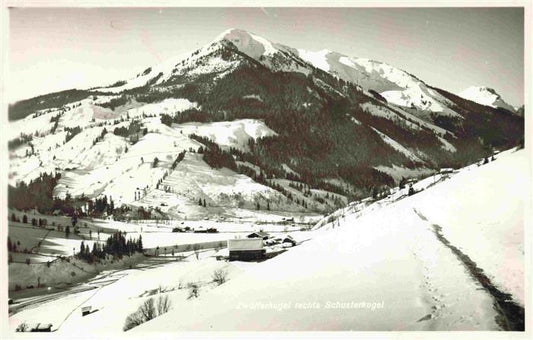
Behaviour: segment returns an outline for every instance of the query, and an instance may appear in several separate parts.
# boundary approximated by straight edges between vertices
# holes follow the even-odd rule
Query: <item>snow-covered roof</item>
[[[264,238],[269,236],[269,233],[262,231],[257,231],[259,232],[254,232],[250,234],[247,236],[248,238],[259,237]]]

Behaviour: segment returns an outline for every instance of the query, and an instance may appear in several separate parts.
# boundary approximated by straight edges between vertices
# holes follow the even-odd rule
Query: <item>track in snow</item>
[[[483,286],[486,290],[494,299],[494,307],[498,314],[496,318],[497,323],[503,330],[510,331],[525,331],[525,321],[524,308],[516,303],[512,300],[512,295],[504,292],[497,288],[485,274],[482,268],[479,268],[475,262],[471,260],[469,256],[464,253],[458,248],[451,244],[442,234],[442,227],[437,224],[431,224],[434,232],[438,240],[453,252],[468,270],[472,277]],[[430,223],[426,217],[417,210],[413,208],[414,212],[424,221]]]

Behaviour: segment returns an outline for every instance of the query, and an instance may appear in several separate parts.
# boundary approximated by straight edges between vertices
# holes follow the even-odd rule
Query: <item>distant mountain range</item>
[[[158,209],[160,213],[176,217],[197,218],[209,215],[238,215],[243,211],[259,210],[304,211],[330,211],[353,198],[374,194],[398,183],[401,178],[428,174],[440,167],[461,166],[491,154],[494,148],[505,148],[516,144],[524,138],[523,116],[492,90],[485,88],[469,89],[458,96],[427,84],[413,75],[385,63],[347,56],[328,50],[311,52],[275,43],[252,33],[230,28],[202,48],[164,64],[150,67],[130,79],[91,89],[62,91],[19,102],[9,107],[10,186],[38,179],[41,173],[61,173],[61,178],[54,185],[51,195],[75,200],[80,197],[86,200],[105,197],[113,200],[115,207],[124,205],[130,209]]]

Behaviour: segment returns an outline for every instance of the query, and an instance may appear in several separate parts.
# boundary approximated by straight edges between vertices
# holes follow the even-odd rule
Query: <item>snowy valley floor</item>
[[[88,283],[96,288],[71,294],[24,310],[9,317],[12,331],[22,322],[51,322],[58,333],[63,335],[114,333],[121,332],[127,315],[134,312],[149,296],[168,295],[173,308],[167,313],[128,331],[138,335],[147,332],[174,332],[194,330],[263,331],[334,331],[466,330],[509,330],[517,327],[502,310],[495,292],[500,292],[507,301],[511,298],[519,314],[525,304],[524,277],[524,196],[529,185],[527,156],[524,150],[504,152],[495,161],[483,166],[471,166],[415,195],[394,202],[385,200],[370,205],[362,212],[354,213],[347,209],[340,221],[327,224],[313,233],[312,239],[272,259],[259,263],[250,263],[217,261],[206,253],[203,258],[180,262],[160,262],[146,263],[133,269],[105,273]],[[216,269],[226,270],[228,281],[218,287],[210,277]],[[200,288],[198,298],[187,299],[190,291],[186,285],[194,281]],[[80,308],[89,304],[97,311],[82,318]]]

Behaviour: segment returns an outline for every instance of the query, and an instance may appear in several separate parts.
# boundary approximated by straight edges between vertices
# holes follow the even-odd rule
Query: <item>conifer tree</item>
[[[78,253],[78,257],[81,258],[82,258],[85,253],[85,248],[84,241],[82,241],[80,247],[80,252]]]
[[[139,235],[138,244],[137,249],[138,247],[138,251],[143,252],[143,246],[142,239],[142,235]]]

